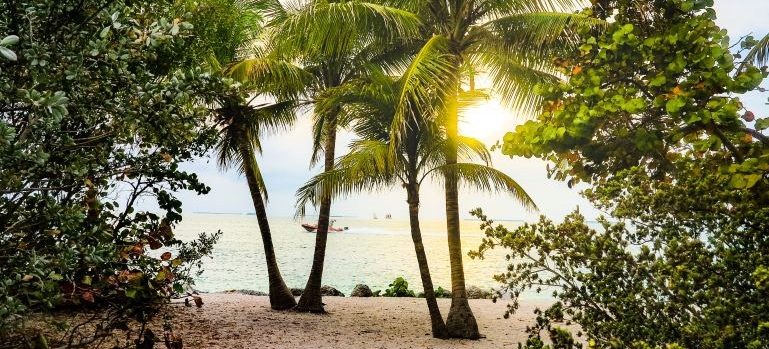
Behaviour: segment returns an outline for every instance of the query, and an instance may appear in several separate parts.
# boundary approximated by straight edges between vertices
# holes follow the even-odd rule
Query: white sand
[[[185,348],[354,348],[513,348],[518,342],[526,340],[525,327],[533,323],[533,308],[547,306],[543,302],[522,304],[520,310],[508,319],[502,318],[507,304],[503,301],[494,303],[490,300],[470,300],[481,334],[487,337],[479,340],[442,340],[431,337],[429,317],[424,299],[414,298],[384,298],[324,297],[328,314],[322,315],[270,310],[268,297],[226,293],[202,294],[205,305],[200,309],[173,305],[175,332],[183,338]],[[442,298],[439,302],[444,319],[448,311],[450,300]]]

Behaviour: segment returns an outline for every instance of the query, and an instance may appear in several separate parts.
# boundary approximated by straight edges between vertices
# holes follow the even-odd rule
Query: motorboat
[[[302,223],[301,226],[303,228],[308,232],[316,233],[319,227],[315,224]],[[348,227],[338,228],[333,226],[336,220],[332,220],[329,225],[328,230],[328,232],[341,232],[345,230],[348,230]]]

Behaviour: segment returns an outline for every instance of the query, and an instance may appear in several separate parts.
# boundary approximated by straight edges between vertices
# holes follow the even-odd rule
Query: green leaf
[[[15,35],[11,35],[7,36],[1,40],[0,41],[0,46],[10,46],[14,45],[19,42],[19,37]]]
[[[137,290],[133,288],[129,288],[131,289],[126,289],[125,292],[126,297],[131,298],[135,298],[137,293]]]
[[[630,113],[635,113],[639,112],[645,108],[645,103],[643,99],[639,98],[634,98],[622,104],[622,109]]]
[[[653,87],[657,87],[661,86],[665,84],[667,80],[665,76],[661,74],[651,79],[649,83],[649,86]]]
[[[769,118],[763,118],[761,119],[757,119],[755,123],[755,129],[760,131],[769,128]]]
[[[671,114],[675,114],[679,112],[681,108],[682,108],[686,105],[686,101],[682,98],[681,97],[677,97],[668,101],[666,105],[666,111]]]
[[[2,46],[0,46],[0,55],[1,55],[6,59],[10,61],[17,61],[18,58],[14,51]]]

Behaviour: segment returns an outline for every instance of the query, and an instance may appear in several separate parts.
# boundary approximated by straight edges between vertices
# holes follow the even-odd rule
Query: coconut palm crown
[[[490,167],[490,155],[482,143],[471,138],[461,136],[458,149],[463,160],[481,159],[482,164],[467,162],[445,165],[445,136],[437,125],[415,117],[409,118],[409,124],[403,137],[396,140],[390,137],[389,127],[396,111],[396,102],[403,84],[403,79],[394,80],[384,74],[371,74],[369,83],[352,86],[345,92],[336,96],[346,101],[343,114],[354,125],[353,129],[361,138],[351,143],[351,152],[337,159],[334,170],[321,173],[313,178],[298,190],[298,214],[303,215],[307,204],[317,204],[319,197],[331,197],[344,196],[359,192],[388,188],[399,184],[406,189],[411,231],[426,300],[431,318],[433,337],[448,338],[448,331],[438,308],[419,225],[419,189],[426,178],[443,179],[446,172],[454,172],[465,183],[476,189],[502,191],[510,193],[527,208],[535,207],[530,197],[513,179],[501,172]],[[467,107],[472,104],[472,100],[462,100]],[[393,147],[393,142],[401,142]]]

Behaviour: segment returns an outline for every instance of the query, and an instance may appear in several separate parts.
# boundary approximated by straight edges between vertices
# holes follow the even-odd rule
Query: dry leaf
[[[95,301],[93,293],[89,291],[86,291],[82,293],[81,298],[86,301],[92,303]]]
[[[579,66],[574,66],[572,70],[572,75],[577,75],[581,73],[583,69],[583,68]]]

